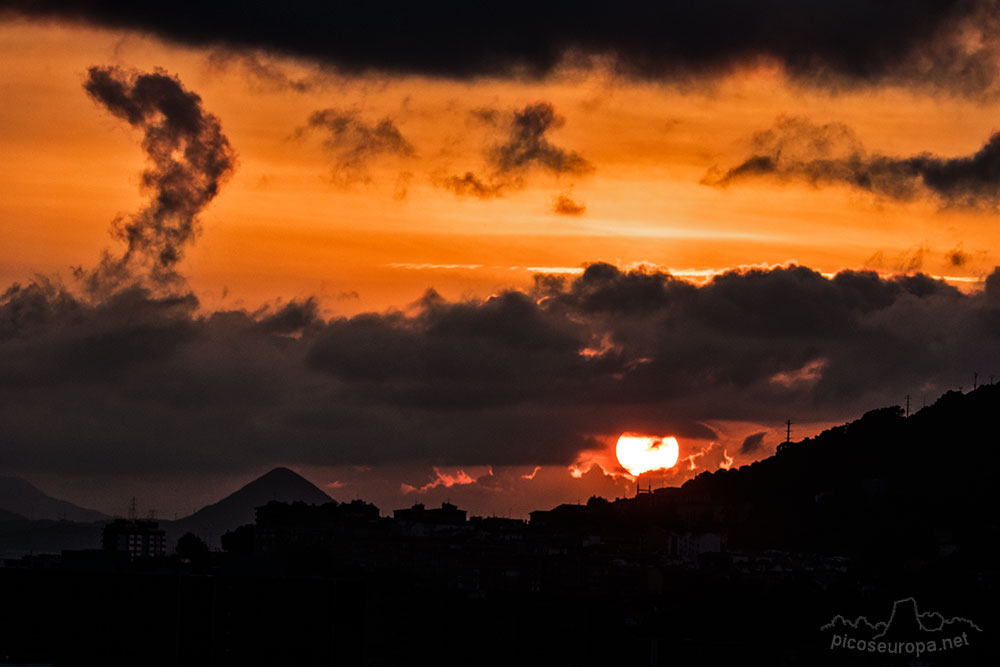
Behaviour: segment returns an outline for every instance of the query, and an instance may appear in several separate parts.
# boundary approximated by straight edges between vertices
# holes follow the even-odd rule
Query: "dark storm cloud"
[[[333,158],[333,177],[335,181],[344,184],[369,179],[368,168],[373,161],[383,156],[412,157],[415,153],[414,147],[402,134],[392,119],[385,118],[373,123],[366,122],[358,117],[356,112],[329,108],[316,111],[310,115],[306,126],[295,133],[300,136],[309,131],[320,131],[324,136],[324,144]]]
[[[150,73],[140,73],[115,67],[90,67],[84,86],[88,94],[112,114],[143,132],[142,146],[150,164],[142,174],[141,187],[151,200],[141,211],[115,222],[114,235],[127,245],[122,256],[106,254],[100,266],[86,276],[94,289],[106,289],[134,278],[136,270],[144,270],[146,278],[161,284],[179,281],[176,267],[186,248],[197,235],[199,214],[218,193],[221,185],[234,171],[235,155],[216,117],[203,109],[199,95],[183,88],[179,81],[160,70]]]
[[[740,448],[740,454],[752,454],[757,452],[761,447],[764,437],[768,434],[765,432],[757,432],[746,437],[743,442]]]
[[[975,369],[983,375],[1000,368],[1000,270],[987,278],[985,291],[968,295],[921,274],[885,279],[872,272],[843,272],[830,279],[802,266],[729,272],[700,287],[657,271],[627,271],[597,263],[572,280],[544,277],[529,291],[508,290],[484,300],[448,301],[431,292],[409,310],[324,319],[313,300],[288,302],[254,313],[239,310],[203,312],[191,295],[164,296],[137,286],[102,296],[82,295],[45,280],[5,290],[0,308],[0,467],[16,470],[131,473],[254,470],[276,463],[311,465],[567,465],[614,433],[637,431],[717,441],[711,422],[728,419],[780,424],[791,415],[802,421],[834,421],[923,392],[932,400],[938,391],[964,384]]]
[[[840,183],[898,200],[909,200],[919,196],[931,196],[948,205],[975,207],[981,206],[994,207],[1000,202],[1000,133],[993,134],[975,154],[957,157],[941,157],[926,153],[905,157],[896,157],[867,152],[850,128],[838,123],[817,125],[801,118],[782,118],[773,128],[756,134],[753,139],[752,154],[737,165],[720,174],[712,172],[702,182],[719,187],[725,187],[744,180],[763,177],[801,180],[817,185]]]
[[[875,3],[864,0],[801,2],[795,0],[675,2],[652,3],[636,0],[585,3],[561,1],[542,3],[513,0],[500,7],[453,1],[435,2],[330,3],[308,0],[279,3],[218,2],[209,4],[183,1],[128,3],[69,0],[3,0],[2,5],[33,16],[67,18],[113,27],[137,29],[189,44],[258,49],[317,59],[348,71],[382,71],[465,78],[484,75],[543,75],[569,60],[610,59],[619,73],[649,79],[686,78],[760,60],[777,62],[802,79],[850,83],[884,81],[926,85],[973,95],[994,89],[996,82],[996,3],[992,0],[892,0]]]
[[[541,310],[527,294],[511,291],[480,303],[446,303],[432,293],[423,299],[421,313],[409,319],[400,315],[360,317],[331,321],[312,347],[308,360],[312,367],[356,382],[359,391],[369,389],[374,396],[391,398],[395,403],[445,410],[460,405],[468,407],[492,407],[534,399],[557,400],[588,372],[578,353],[582,333],[575,324]],[[358,354],[358,349],[371,349],[378,354]]]
[[[984,293],[988,303],[994,306],[1000,306],[1000,267],[996,267],[993,271],[985,280],[985,284]]]
[[[583,175],[593,171],[593,165],[576,152],[558,147],[550,142],[547,135],[551,130],[562,127],[565,121],[549,102],[538,102],[506,114],[494,109],[478,109],[471,112],[479,121],[504,131],[503,140],[487,149],[486,156],[491,175],[484,179],[469,171],[462,176],[452,176],[438,180],[440,185],[458,194],[486,199],[502,196],[507,192],[524,187],[526,175],[533,169],[555,175]]]
[[[263,330],[269,333],[282,334],[293,334],[298,333],[311,326],[321,324],[318,302],[313,296],[303,300],[294,300],[274,309],[266,308],[259,311],[254,314]]]

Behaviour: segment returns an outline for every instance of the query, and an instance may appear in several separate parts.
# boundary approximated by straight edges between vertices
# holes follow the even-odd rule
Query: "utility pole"
[[[907,417],[909,416],[910,406],[910,401],[911,397],[908,393],[905,398],[905,405],[906,403],[905,412],[905,416]]]
[[[792,423],[790,419],[786,421],[786,444],[790,444],[790,437],[791,427]]]

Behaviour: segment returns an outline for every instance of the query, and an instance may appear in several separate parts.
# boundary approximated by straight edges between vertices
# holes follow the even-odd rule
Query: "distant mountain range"
[[[105,514],[50,497],[23,479],[12,477],[0,477],[0,557],[14,557],[29,553],[57,553],[64,549],[98,548],[100,544],[101,524],[112,519]],[[300,501],[310,504],[325,504],[333,500],[309,481],[287,468],[279,467],[254,480],[223,499],[188,516],[174,521],[159,521],[160,525],[167,533],[169,550],[173,548],[180,536],[187,532],[196,534],[212,546],[217,547],[222,534],[241,525],[254,522],[255,508],[271,501],[290,502]]]
[[[84,523],[88,523],[107,520],[111,517],[95,510],[80,507],[70,502],[51,497],[22,478],[0,476],[0,520],[2,520],[5,512],[14,514],[16,518],[25,518],[31,520],[63,520]]]
[[[15,513],[0,509],[0,521],[17,520],[23,520],[23,517]]]
[[[904,557],[931,560],[942,557],[985,559],[1000,536],[994,513],[1000,484],[1000,453],[996,415],[1000,413],[1000,385],[992,384],[967,393],[948,392],[931,405],[908,417],[899,406],[872,410],[859,419],[800,442],[779,445],[776,455],[741,468],[702,473],[679,488],[665,488],[631,499],[560,508],[544,514],[561,521],[570,512],[576,521],[636,533],[653,525],[694,532],[717,531],[727,535],[731,546],[862,557],[893,563]],[[177,521],[161,521],[171,550],[184,532],[192,532],[216,548],[224,532],[254,521],[254,509],[271,501],[325,504],[332,499],[319,488],[287,468],[277,468],[217,502]],[[0,544],[0,554],[27,543],[57,550],[59,530],[70,532],[70,522],[28,521],[42,517],[88,522],[106,520],[106,515],[49,497],[23,480],[0,477]],[[77,548],[86,535],[76,531],[63,548]],[[33,541],[31,523],[46,535],[44,540]],[[11,513],[27,518],[2,520]]]

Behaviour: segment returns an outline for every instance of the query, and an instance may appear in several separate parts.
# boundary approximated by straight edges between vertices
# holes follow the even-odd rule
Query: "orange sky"
[[[217,115],[239,155],[238,171],[203,217],[203,233],[181,268],[204,303],[252,306],[278,299],[318,294],[330,314],[406,305],[431,286],[449,298],[486,295],[499,287],[528,284],[540,267],[575,269],[599,259],[621,265],[645,263],[681,272],[796,261],[826,272],[866,265],[889,271],[903,269],[922,248],[922,269],[932,274],[977,279],[997,264],[995,213],[943,208],[936,201],[892,202],[844,188],[758,181],[717,189],[698,183],[712,167],[729,167],[745,155],[750,137],[783,115],[850,125],[869,150],[900,156],[929,151],[946,156],[973,153],[996,127],[993,105],[891,89],[828,93],[791,85],[775,70],[750,70],[691,89],[630,83],[600,72],[566,72],[541,82],[482,80],[462,82],[410,78],[340,78],[302,62],[260,59],[316,86],[300,93],[249,76],[237,60],[221,64],[209,51],[177,47],[126,33],[14,21],[0,26],[0,89],[6,102],[0,110],[0,142],[5,156],[0,173],[0,281],[23,281],[36,272],[66,275],[69,266],[90,264],[109,243],[108,222],[140,206],[137,178],[144,160],[132,131],[98,109],[80,88],[87,67],[96,63],[167,69],[203,97],[205,107]],[[460,197],[435,185],[435,175],[481,169],[490,134],[470,120],[470,110],[481,107],[515,109],[539,100],[550,101],[566,123],[551,134],[553,143],[580,154],[596,167],[591,174],[567,176],[533,175],[524,189],[487,201]],[[366,121],[390,117],[416,149],[414,157],[373,160],[359,175],[368,182],[332,183],[330,159],[318,135],[293,136],[314,110],[330,107],[355,110]],[[563,192],[587,205],[583,216],[561,216],[551,211],[554,199]],[[949,266],[945,254],[956,247],[972,256],[966,266]],[[401,172],[410,174],[405,198],[397,197]]]
[[[894,201],[845,187],[758,179],[718,189],[701,183],[713,168],[725,170],[746,157],[752,136],[785,116],[848,125],[869,151],[904,156],[929,152],[943,156],[973,154],[997,128],[994,103],[890,87],[827,91],[792,83],[776,68],[761,65],[689,86],[642,84],[599,71],[563,71],[540,81],[485,78],[463,81],[408,77],[344,77],[312,63],[254,55],[272,74],[304,83],[302,91],[252,75],[241,59],[209,50],[180,47],[134,33],[11,19],[0,24],[0,150],[0,280],[6,286],[45,273],[72,285],[71,266],[94,266],[102,249],[113,246],[108,230],[113,218],[141,208],[139,178],[145,160],[136,133],[89,100],[81,85],[90,65],[116,65],[147,71],[160,66],[202,97],[205,109],[216,115],[238,155],[238,170],[201,217],[203,232],[179,268],[206,309],[255,307],[316,295],[326,316],[405,307],[431,287],[451,300],[529,285],[537,272],[573,273],[598,260],[624,267],[646,264],[695,280],[734,266],[800,263],[826,273],[865,266],[887,272],[919,269],[973,291],[999,261],[1000,234],[994,210],[947,208],[934,200]],[[487,107],[509,112],[539,101],[549,102],[566,122],[548,135],[553,144],[586,158],[594,171],[574,175],[528,174],[524,187],[490,200],[459,196],[439,186],[443,176],[486,171],[484,152],[499,139],[494,131],[473,119],[473,111]],[[332,157],[318,132],[301,132],[311,113],[325,107],[351,111],[367,123],[389,118],[415,148],[411,156],[381,156],[363,165],[346,184],[332,177]],[[732,422],[711,425],[723,436],[715,460],[762,427],[779,440],[778,426]],[[370,484],[350,470],[315,467],[312,473],[337,488],[362,495]],[[552,208],[560,194],[587,205],[582,215],[558,215]],[[385,499],[403,487],[433,483],[401,473],[386,483]],[[680,467],[688,465],[706,443],[682,442]],[[611,477],[600,490],[627,493],[632,481]],[[515,513],[529,510],[538,497],[519,501]],[[961,266],[948,261],[954,249],[966,254]],[[800,428],[799,437],[820,429],[816,424]],[[452,492],[444,483],[431,487],[436,494]],[[466,479],[450,469],[440,479]]]

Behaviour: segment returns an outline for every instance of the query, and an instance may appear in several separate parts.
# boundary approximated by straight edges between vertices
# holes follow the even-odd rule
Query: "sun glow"
[[[643,473],[654,470],[668,469],[674,466],[678,460],[679,450],[678,442],[674,436],[665,437],[626,433],[619,437],[616,447],[616,455],[620,464],[631,474],[637,476]]]

